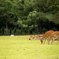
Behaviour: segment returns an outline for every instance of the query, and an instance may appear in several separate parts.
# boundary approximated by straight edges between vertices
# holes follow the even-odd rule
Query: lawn
[[[0,59],[59,59],[59,43],[58,45],[54,44],[50,45],[52,44],[48,45],[47,42],[45,44],[41,44],[40,41],[41,40],[28,40],[29,36],[30,35],[24,35],[22,36],[12,36],[14,37],[10,36],[0,36]],[[56,44],[56,41],[55,42]]]

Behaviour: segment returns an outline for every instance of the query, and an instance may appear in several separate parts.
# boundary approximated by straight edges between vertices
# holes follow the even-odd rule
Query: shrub
[[[43,28],[43,32],[46,33],[44,32],[49,31],[45,28]]]
[[[15,33],[16,35],[21,34],[21,30],[18,28],[17,28]]]
[[[57,31],[57,28],[53,27],[55,28],[52,28],[52,30]]]

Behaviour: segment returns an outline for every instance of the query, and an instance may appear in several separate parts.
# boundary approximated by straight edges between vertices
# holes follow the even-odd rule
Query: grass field
[[[10,36],[0,36],[0,59],[59,59],[59,44],[57,45],[55,44],[54,46],[53,44],[51,45],[52,44],[48,45],[47,42],[45,44],[41,44],[40,41],[41,40],[28,40],[29,36],[30,35],[25,35],[23,36],[12,36],[14,37]],[[56,44],[56,41],[55,42]]]

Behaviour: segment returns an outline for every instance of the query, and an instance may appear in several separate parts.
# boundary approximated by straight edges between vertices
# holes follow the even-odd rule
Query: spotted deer
[[[29,40],[33,40],[32,35],[30,35]]]
[[[48,43],[49,44],[52,39],[51,45],[53,43],[55,43],[53,42],[57,40],[57,45],[59,41],[59,31],[54,31],[51,30],[47,31],[44,35],[41,40],[42,41],[44,41],[44,44],[47,39]],[[42,43],[43,42],[41,42],[41,43]]]
[[[50,40],[51,40],[50,37],[51,33],[55,32],[52,30],[50,30],[46,32],[45,33],[41,39],[40,38],[42,44],[44,40],[44,45],[46,40],[48,41],[48,45]]]
[[[49,37],[51,37],[49,39],[51,40],[52,38],[52,40],[51,44],[56,42],[53,42],[57,40],[57,45],[59,41],[59,31],[54,31],[56,32],[51,33]]]
[[[32,40],[36,38],[35,34],[34,36],[30,35],[29,40]]]

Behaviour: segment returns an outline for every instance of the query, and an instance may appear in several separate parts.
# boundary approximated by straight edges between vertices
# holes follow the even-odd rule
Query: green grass
[[[40,40],[28,40],[29,36],[30,35],[26,35],[24,36],[13,36],[15,37],[7,36],[0,36],[0,59],[59,59],[59,44],[57,45],[55,44],[54,46],[53,44],[51,45],[52,44],[48,45],[47,42],[44,44],[42,44],[41,45]],[[56,42],[55,41],[55,43],[56,43]]]

